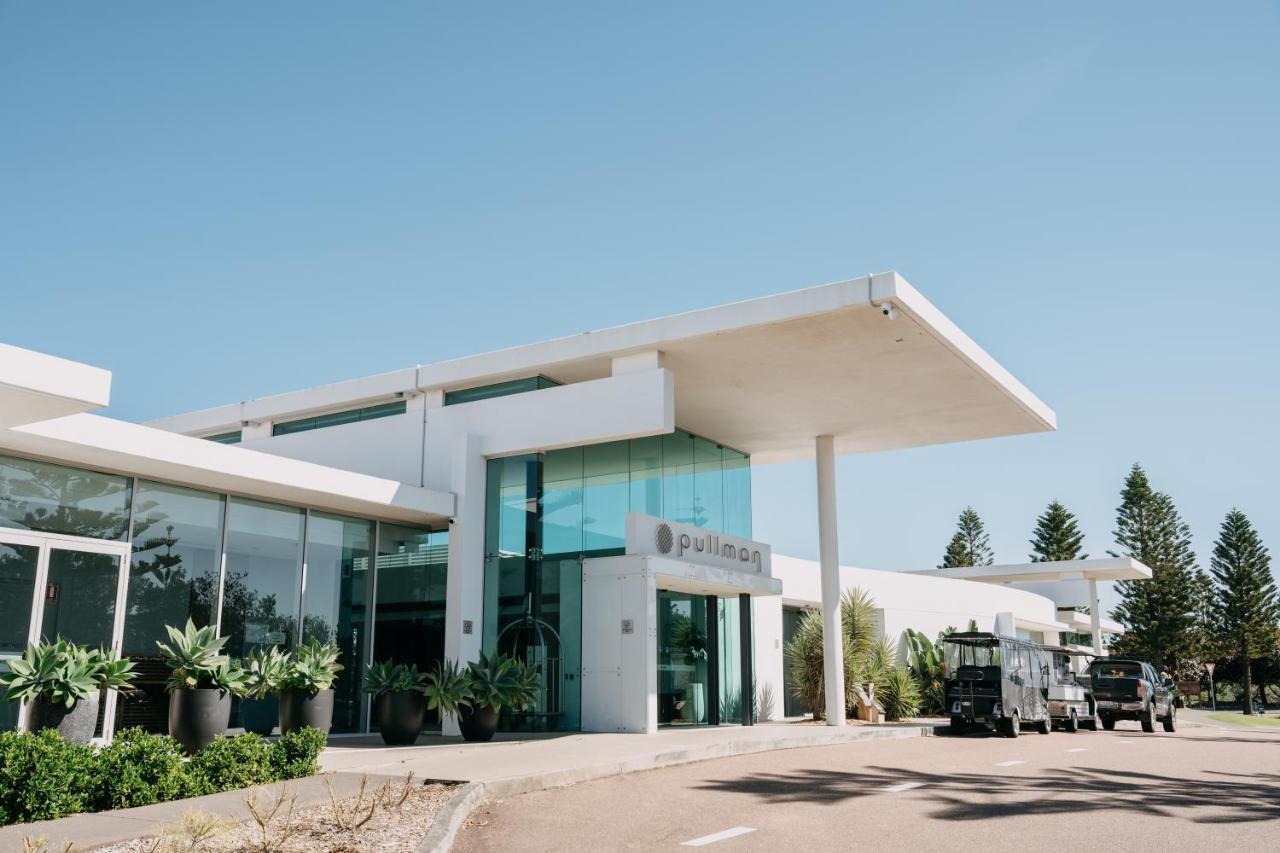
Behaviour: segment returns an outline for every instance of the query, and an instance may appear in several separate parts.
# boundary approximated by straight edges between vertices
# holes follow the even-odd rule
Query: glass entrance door
[[[83,540],[72,537],[47,536],[0,531],[0,666],[7,668],[7,660],[21,656],[28,642],[54,641],[59,637],[83,645],[120,651],[128,546],[124,543]],[[96,737],[109,737],[116,694],[110,691],[100,707]],[[9,703],[0,712],[0,729],[17,728],[22,714]]]
[[[710,722],[708,699],[715,700],[709,667],[709,651],[716,644],[709,634],[707,596],[659,590],[657,596],[658,721],[660,725],[702,725]]]

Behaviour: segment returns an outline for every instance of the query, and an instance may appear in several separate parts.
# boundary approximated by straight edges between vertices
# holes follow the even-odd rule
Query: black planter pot
[[[278,721],[279,707],[277,698],[273,695],[269,695],[261,699],[242,699],[239,706],[241,724],[245,731],[265,736],[272,734]]]
[[[300,728],[309,727],[319,729],[327,734],[331,728],[334,704],[334,689],[320,691],[314,695],[302,690],[282,690],[279,695],[279,719],[280,733],[283,735]]]
[[[377,694],[374,701],[374,720],[386,745],[412,745],[416,740],[426,717],[426,701],[423,692],[416,690]]]
[[[60,703],[50,703],[43,698],[37,699],[30,707],[29,725],[32,731],[39,731],[45,729],[54,729],[66,740],[77,743],[86,744],[90,742],[95,732],[101,695],[98,690],[85,699],[76,702],[70,710]]]
[[[185,688],[171,691],[169,702],[169,733],[184,749],[189,755],[194,755],[226,731],[229,724],[232,700],[231,694],[215,688]]]
[[[499,719],[499,712],[492,707],[474,708],[463,707],[460,711],[458,721],[461,732],[465,740],[476,742],[486,742],[491,740],[497,731]]]

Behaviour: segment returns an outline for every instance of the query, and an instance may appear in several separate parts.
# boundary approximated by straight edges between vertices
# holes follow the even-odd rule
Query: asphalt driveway
[[[1018,740],[976,735],[851,744],[743,756],[617,777],[488,804],[459,835],[455,851],[661,850],[697,846],[728,852],[793,850],[1018,851],[1085,849],[1273,850],[1280,835],[1280,733],[1184,723],[1177,733],[1144,735],[1136,724],[1120,723],[1115,732],[1039,735],[1027,730]]]

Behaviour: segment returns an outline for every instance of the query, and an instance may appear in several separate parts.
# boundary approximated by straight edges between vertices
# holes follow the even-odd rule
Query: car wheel
[[[1052,718],[1047,716],[1038,722],[1036,727],[1039,734],[1046,735],[1050,734],[1052,730]]]
[[[1101,723],[1104,730],[1111,731],[1115,729],[1116,722],[1113,718],[1107,717],[1101,717]]]
[[[1176,731],[1176,707],[1171,705],[1167,716],[1163,718],[1162,722],[1164,731],[1171,733]]]
[[[1006,736],[1013,738],[1019,737],[1020,733],[1020,727],[1021,721],[1018,713],[1015,710],[1010,717],[1006,721]]]
[[[1155,714],[1154,703],[1147,705],[1140,718],[1141,728],[1144,733],[1154,733],[1155,729]]]
[[[1070,709],[1068,717],[1064,724],[1064,730],[1068,733],[1074,733],[1078,731],[1079,727],[1079,723],[1075,709]]]

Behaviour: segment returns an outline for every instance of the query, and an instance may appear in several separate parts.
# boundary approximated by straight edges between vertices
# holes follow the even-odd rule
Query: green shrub
[[[187,789],[182,747],[169,736],[148,733],[141,728],[130,728],[117,733],[112,743],[100,749],[94,763],[93,806],[98,809],[130,808],[184,797]]]
[[[327,734],[315,728],[306,727],[291,732],[282,736],[271,748],[271,765],[276,779],[287,780],[313,775],[319,772],[318,757],[326,745]]]
[[[898,666],[888,671],[883,685],[878,688],[877,697],[884,710],[886,719],[892,721],[902,720],[915,716],[919,711],[921,700],[919,685],[907,667]]]
[[[187,767],[190,786],[189,795],[193,796],[237,789],[273,781],[277,778],[273,771],[273,748],[258,734],[247,733],[242,735],[218,738],[194,756]]]
[[[54,731],[46,729],[38,733],[8,732],[0,735],[0,825],[56,818],[81,811],[90,806],[92,770],[94,752],[91,746],[76,744],[66,741]]]

